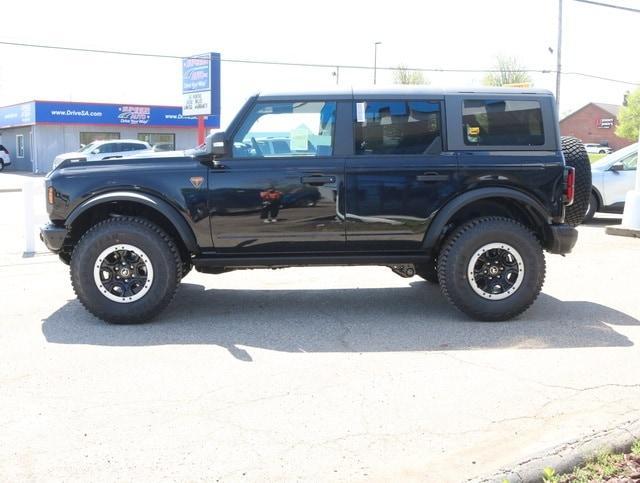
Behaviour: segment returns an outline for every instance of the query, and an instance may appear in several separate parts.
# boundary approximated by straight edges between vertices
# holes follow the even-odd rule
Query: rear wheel
[[[438,260],[438,276],[441,290],[451,303],[467,315],[477,320],[488,321],[498,321],[510,319],[525,311],[535,300],[540,292],[545,277],[545,261],[541,246],[532,232],[515,220],[497,217],[487,217],[474,219],[457,228],[446,240]]]
[[[572,205],[566,207],[565,212],[565,222],[572,226],[576,226],[583,222],[587,209],[592,188],[592,182],[591,167],[588,155],[581,141],[576,138],[572,137],[561,137],[563,155],[567,166],[575,167],[575,190],[574,201]]]
[[[90,313],[106,321],[120,324],[145,322],[159,313],[172,299],[182,275],[182,264],[176,246],[170,237],[156,225],[144,219],[132,217],[116,217],[99,223],[86,232],[74,249],[71,259],[71,277],[73,287],[80,301]]]

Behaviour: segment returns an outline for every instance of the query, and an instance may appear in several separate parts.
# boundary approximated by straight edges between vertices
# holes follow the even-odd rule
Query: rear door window
[[[355,155],[400,155],[423,154],[435,144],[441,147],[441,138],[440,103],[436,101],[360,101],[356,102],[354,107],[355,127]]]
[[[468,146],[539,146],[545,144],[541,107],[539,101],[494,99],[475,99],[463,101],[463,135],[464,143]]]

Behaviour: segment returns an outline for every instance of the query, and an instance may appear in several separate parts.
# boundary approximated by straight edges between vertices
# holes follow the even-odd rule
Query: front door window
[[[233,139],[233,158],[294,157],[319,157],[332,156],[336,106],[335,102],[260,102],[254,106],[244,123]]]

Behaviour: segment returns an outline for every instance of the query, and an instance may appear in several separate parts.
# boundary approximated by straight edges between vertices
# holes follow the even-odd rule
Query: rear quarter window
[[[501,99],[475,99],[463,101],[463,139],[466,146],[541,146],[545,143],[541,104],[537,101]]]

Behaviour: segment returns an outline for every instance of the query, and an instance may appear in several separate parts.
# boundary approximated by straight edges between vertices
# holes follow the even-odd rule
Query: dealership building
[[[615,133],[616,128],[618,125],[618,116],[621,106],[610,104],[591,102],[561,119],[559,123],[561,135],[566,136],[573,136],[579,139],[584,143],[595,143],[610,147],[615,151],[632,144],[634,141],[618,137]]]
[[[67,152],[77,151],[81,145],[97,140],[126,139],[136,139],[146,141],[153,145],[162,144],[165,149],[171,148],[179,150],[197,146],[197,117],[182,116],[182,107],[132,104],[110,104],[48,101],[33,101],[0,108],[0,142],[9,152],[13,163],[5,169],[38,173],[45,173],[50,170],[55,156]],[[219,128],[219,115],[206,117],[205,123],[206,129]]]

